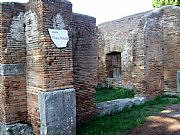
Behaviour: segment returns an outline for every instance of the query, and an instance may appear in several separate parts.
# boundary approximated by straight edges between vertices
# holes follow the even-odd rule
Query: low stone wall
[[[120,99],[108,101],[96,104],[97,112],[98,115],[101,116],[117,112],[120,112],[125,109],[128,108],[132,107],[134,105],[139,105],[145,103],[146,99],[145,97],[137,97],[133,98],[130,98]]]

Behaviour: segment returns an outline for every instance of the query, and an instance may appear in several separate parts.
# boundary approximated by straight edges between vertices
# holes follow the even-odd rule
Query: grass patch
[[[131,130],[136,127],[143,123],[148,116],[151,116],[161,112],[163,110],[169,105],[173,104],[177,104],[180,103],[180,97],[164,96],[160,96],[162,97],[157,97],[155,100],[149,101],[142,105],[137,106],[133,106],[131,109],[127,109],[120,113],[117,113],[105,116],[95,118],[87,123],[78,126],[77,129],[77,135],[112,135],[121,134]]]
[[[95,102],[97,103],[107,101],[116,99],[129,98],[133,98],[135,94],[133,90],[131,90],[123,88],[110,88],[112,89],[104,88],[96,88],[96,92],[94,98],[95,98]]]

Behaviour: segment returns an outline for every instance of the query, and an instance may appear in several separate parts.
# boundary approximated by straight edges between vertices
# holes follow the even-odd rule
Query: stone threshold
[[[145,97],[136,97],[132,98],[118,99],[109,101],[98,103],[96,105],[97,112],[98,116],[102,116],[113,113],[120,112],[127,108],[131,108],[134,105],[140,105],[145,103],[146,99]]]
[[[172,91],[166,91],[165,90],[164,95],[176,96],[180,96],[180,92]]]

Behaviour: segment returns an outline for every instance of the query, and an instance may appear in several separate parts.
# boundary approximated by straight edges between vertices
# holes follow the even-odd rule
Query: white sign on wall
[[[69,41],[68,31],[66,30],[62,30],[52,29],[48,29],[50,36],[55,45],[59,48],[63,48],[67,46],[67,42]]]

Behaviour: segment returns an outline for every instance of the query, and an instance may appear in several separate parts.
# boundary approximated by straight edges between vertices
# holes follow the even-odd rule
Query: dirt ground
[[[179,105],[175,105],[167,107],[164,111],[162,111],[159,115],[153,116],[148,117],[147,121],[143,124],[140,126],[136,128],[131,132],[124,135],[180,135],[180,103]]]

